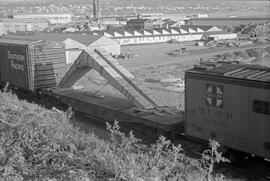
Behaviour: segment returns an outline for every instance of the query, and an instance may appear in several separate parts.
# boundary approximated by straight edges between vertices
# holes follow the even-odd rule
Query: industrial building
[[[225,39],[233,39],[237,38],[237,33],[232,33],[226,32],[219,28],[215,26],[199,26],[187,25],[183,25],[178,28],[161,28],[149,30],[126,30],[104,31],[94,31],[93,34],[95,35],[106,36],[110,38],[115,40],[120,43],[120,45],[136,44],[157,43],[167,42],[171,40],[182,41],[188,41],[201,40],[204,36],[211,37],[216,40]]]
[[[0,35],[2,34],[6,34],[9,32],[30,31],[43,31],[49,27],[49,21],[45,20],[35,20],[17,19],[3,18],[1,19],[0,20]]]
[[[70,23],[72,21],[72,17],[73,15],[69,13],[61,13],[57,14],[53,13],[54,14],[46,13],[35,13],[31,14],[14,14],[14,19],[24,20],[22,19],[31,20],[47,20],[49,21],[51,25],[56,24],[61,24]]]
[[[122,18],[123,19],[119,18],[111,18],[107,17],[109,18],[102,18],[101,21],[102,25],[107,26],[119,27],[123,27],[127,25],[127,21],[126,20]]]
[[[127,28],[130,29],[141,30],[146,29],[163,28],[168,28],[172,26],[177,27],[177,22],[170,19],[144,19],[139,18],[135,19],[131,19],[127,21]],[[180,21],[179,23],[181,23]]]
[[[6,38],[14,39],[33,40],[45,40],[56,41],[61,42],[65,44],[66,54],[66,63],[68,64],[72,64],[78,57],[84,49],[90,49],[101,48],[108,52],[110,54],[115,55],[119,55],[121,52],[120,44],[114,40],[111,39],[105,36],[88,35],[61,33],[35,33],[37,34],[28,35],[30,34],[22,35],[14,35],[10,34],[3,37]]]
[[[242,25],[253,24],[260,24],[268,22],[270,22],[270,18],[240,18],[234,17],[236,18],[191,18],[191,19],[186,21],[186,24],[193,25],[206,26],[204,25],[217,26],[222,26],[233,25],[237,25],[244,24]]]
[[[197,65],[192,69],[188,70],[185,75],[185,101],[185,111],[186,115],[185,126],[185,131],[186,135],[195,138],[206,141],[210,139],[216,139],[222,145],[237,150],[260,156],[266,158],[270,158],[270,72],[270,68],[261,66],[240,64],[224,64],[211,63]]]
[[[138,18],[136,19],[131,19],[127,21],[127,28],[139,30],[143,29],[147,29],[149,27],[148,25],[150,21],[151,20]]]

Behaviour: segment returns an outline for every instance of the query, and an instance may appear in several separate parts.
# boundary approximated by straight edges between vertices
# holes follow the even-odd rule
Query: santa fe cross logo
[[[223,108],[223,99],[224,89],[222,85],[208,84],[206,86],[206,104],[209,106],[220,108]]]

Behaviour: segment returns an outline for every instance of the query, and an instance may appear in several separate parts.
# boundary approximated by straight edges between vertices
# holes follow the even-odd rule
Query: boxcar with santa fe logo
[[[232,149],[245,152],[266,158],[270,158],[270,68],[261,66],[237,64],[200,64],[187,71],[185,75],[185,133],[187,136],[207,141],[209,139],[216,139],[220,144]]]

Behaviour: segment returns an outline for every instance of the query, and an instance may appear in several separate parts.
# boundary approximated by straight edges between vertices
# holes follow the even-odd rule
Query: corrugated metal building
[[[186,112],[185,128],[186,135],[206,141],[209,139],[216,139],[221,145],[238,150],[264,157],[270,158],[270,72],[270,68],[255,65],[233,64],[220,64],[215,63],[211,64],[203,64],[196,66],[192,69],[188,70],[185,75],[185,105]]]
[[[111,39],[105,36],[99,36],[86,34],[84,35],[80,34],[62,33],[35,33],[37,34],[29,35],[10,35],[4,36],[8,38],[21,39],[28,39],[45,40],[49,40],[61,42],[65,44],[66,52],[66,60],[67,64],[70,64],[74,62],[80,54],[83,49],[89,48],[93,49],[97,48],[101,48],[113,55],[119,55],[121,52],[120,44],[114,40]]]
[[[201,26],[187,25],[183,25],[178,28],[168,28],[170,29],[163,28],[148,30],[147,29],[143,30],[130,30],[98,31],[94,31],[93,34],[96,35],[106,36],[115,40],[121,44],[119,45],[137,44],[154,43],[158,43],[167,42],[171,40],[184,41],[188,41],[201,40],[203,36],[207,35],[209,37],[213,37],[217,40],[222,39],[233,39],[237,38],[237,33],[232,33],[226,32],[219,28],[215,26]]]

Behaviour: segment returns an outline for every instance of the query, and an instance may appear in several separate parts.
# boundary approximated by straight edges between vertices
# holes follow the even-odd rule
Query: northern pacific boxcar
[[[207,141],[209,139],[216,139],[224,146],[237,150],[245,152],[266,158],[270,158],[270,68],[252,65],[230,64],[208,64],[195,66],[185,73],[185,83],[186,87],[185,92],[186,99],[185,104],[185,111],[186,115],[185,122],[185,132],[187,136]]]
[[[1,75],[0,75],[2,82],[9,82],[10,85],[29,90],[34,90],[44,88],[51,88],[56,86],[66,72],[67,70],[65,52],[64,44],[58,42],[48,41],[27,40],[5,39],[0,39],[0,69]]]

